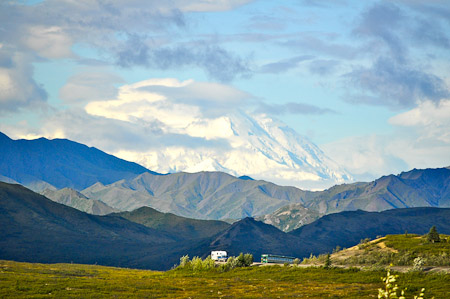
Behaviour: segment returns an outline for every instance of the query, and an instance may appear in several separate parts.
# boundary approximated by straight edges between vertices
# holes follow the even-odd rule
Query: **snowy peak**
[[[342,168],[324,154],[321,149],[305,137],[300,135],[281,121],[273,119],[264,114],[252,115],[239,111],[215,118],[194,119],[184,128],[176,127],[173,132],[220,143],[220,147],[201,147],[191,148],[187,146],[173,146],[144,153],[134,153],[130,156],[121,156],[126,159],[133,160],[153,170],[160,172],[180,172],[221,171],[237,176],[248,175],[256,179],[266,180],[282,185],[292,185],[304,189],[323,189],[333,185],[348,182],[352,180],[351,176]]]

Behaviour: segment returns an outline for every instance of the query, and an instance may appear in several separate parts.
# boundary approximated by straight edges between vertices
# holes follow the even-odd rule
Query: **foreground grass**
[[[230,298],[276,298],[299,297],[322,298],[359,298],[376,297],[378,288],[383,286],[380,278],[386,274],[382,271],[362,271],[354,270],[287,267],[273,266],[242,268],[222,273],[218,271],[196,272],[181,270],[162,272],[73,264],[53,264],[49,265],[0,261],[0,298],[19,298],[45,298],[50,297],[63,298],[67,297],[86,298]],[[408,287],[409,294],[415,294],[421,287],[426,287],[426,298],[450,298],[450,275],[434,274],[402,273],[396,282],[401,286]]]

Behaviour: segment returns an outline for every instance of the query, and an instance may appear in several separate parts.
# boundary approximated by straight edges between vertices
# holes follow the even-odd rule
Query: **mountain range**
[[[323,191],[306,191],[293,187],[280,186],[261,180],[255,180],[248,176],[237,177],[221,172],[178,173],[161,175],[136,164],[125,161],[100,151],[72,141],[59,139],[49,140],[43,138],[35,140],[12,140],[5,135],[0,134],[0,180],[11,182],[18,182],[38,192],[48,188],[47,195],[57,201],[54,190],[68,187],[73,188],[89,199],[91,204],[96,200],[114,209],[121,211],[131,211],[143,206],[148,206],[163,212],[191,218],[206,219],[241,219],[247,217],[255,217],[286,231],[292,230],[312,221],[318,217],[326,214],[350,210],[378,211],[396,208],[419,207],[450,207],[450,168],[413,170],[396,175],[384,176],[372,182],[364,182],[337,185]],[[72,200],[66,200],[65,204],[72,204]],[[78,207],[74,200],[73,207]]]
[[[217,227],[218,233],[203,238],[187,239],[187,231],[174,229],[169,233],[166,225],[152,225],[157,228],[151,228],[128,220],[116,215],[98,216],[88,214],[52,201],[19,185],[14,184],[0,183],[0,258],[21,261],[53,263],[58,262],[70,262],[109,265],[127,267],[158,269],[168,269],[184,255],[206,257],[212,249],[228,250],[230,255],[236,255],[242,252],[252,253],[257,260],[261,253],[283,254],[301,258],[314,254],[329,252],[338,245],[342,247],[351,247],[364,238],[373,238],[379,235],[409,232],[423,234],[434,224],[440,233],[450,233],[450,209],[438,208],[420,208],[398,209],[380,212],[351,211],[327,215],[314,222],[289,233],[285,233],[270,225],[248,218],[243,219],[230,225],[223,223],[224,229]],[[146,222],[145,215],[151,220],[156,211],[137,210],[136,215],[141,215],[139,222]],[[171,222],[170,217],[159,215],[162,223]],[[204,220],[198,227],[204,227],[210,223]],[[182,222],[190,220],[178,219]]]

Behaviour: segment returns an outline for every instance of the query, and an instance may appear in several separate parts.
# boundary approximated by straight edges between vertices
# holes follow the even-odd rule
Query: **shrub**
[[[187,255],[180,257],[180,263],[179,267],[181,268],[185,268],[190,266],[190,263],[189,256]]]
[[[418,258],[415,258],[413,262],[413,266],[412,270],[415,271],[423,271],[423,267],[425,262],[425,259],[421,257],[416,257]]]
[[[387,271],[387,275],[388,276],[381,278],[384,283],[384,289],[380,288],[378,290],[378,297],[379,299],[386,298],[386,299],[391,298],[406,299],[405,294],[405,292],[406,288],[402,290],[400,290],[401,295],[399,296],[398,292],[400,288],[399,287],[396,283],[396,282],[398,275],[394,275],[390,273],[390,269],[388,269]],[[422,288],[419,295],[418,296],[414,296],[414,299],[424,299],[424,292],[425,290],[426,289]]]
[[[191,260],[192,268],[195,271],[199,271],[203,270],[203,262],[201,258],[199,257],[193,257],[192,262]]]
[[[202,268],[204,270],[209,270],[215,268],[215,264],[214,260],[211,259],[211,256],[208,256],[204,261],[203,259]]]

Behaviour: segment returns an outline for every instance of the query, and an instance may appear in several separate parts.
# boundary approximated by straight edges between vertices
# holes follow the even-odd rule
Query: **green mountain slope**
[[[130,212],[124,212],[113,214],[154,229],[176,235],[183,239],[197,239],[210,237],[224,230],[231,225],[223,221],[211,220],[200,220],[187,218],[178,216],[171,213],[163,213],[149,207],[142,207],[138,209]]]
[[[378,236],[382,236],[390,234],[403,234],[406,230],[410,233],[423,234],[427,233],[434,224],[440,232],[448,234],[450,231],[450,209],[446,208],[408,208],[404,209],[394,209],[380,212],[348,211],[326,215],[312,223],[288,233],[303,240],[313,240],[317,244],[315,252],[331,252],[336,246],[345,247],[350,247],[356,245],[363,239],[368,238],[373,239]]]
[[[142,267],[150,267],[161,268],[161,262],[157,260],[152,260],[154,250],[160,246],[172,247],[177,238],[173,236],[118,217],[91,215],[52,201],[19,185],[0,183],[0,259],[6,259],[35,262],[72,262],[109,265],[134,265],[139,266],[142,259]]]

